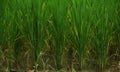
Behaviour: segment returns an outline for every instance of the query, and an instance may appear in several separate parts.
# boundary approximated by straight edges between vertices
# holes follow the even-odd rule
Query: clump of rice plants
[[[84,66],[86,56],[86,52],[87,50],[86,46],[89,41],[89,35],[91,23],[90,25],[89,21],[86,20],[89,19],[89,11],[88,13],[87,9],[88,11],[86,3],[88,1],[84,0],[85,1],[81,0],[82,1],[75,0],[71,0],[71,4],[72,2],[71,7],[72,5],[70,12],[71,10],[71,17],[72,23],[71,21],[72,25],[71,23],[72,29],[72,33],[71,31],[72,37],[72,39],[71,40],[73,44],[74,45],[78,55],[78,59],[80,66],[81,70]],[[87,14],[86,15],[86,16],[83,15]]]
[[[61,69],[62,63],[62,59],[64,51],[65,45],[66,30],[67,26],[66,25],[67,9],[67,1],[63,0],[61,1],[51,0],[51,12],[52,18],[50,23],[49,21],[52,33],[51,31],[51,33],[53,37],[53,42],[55,45],[54,44],[55,48],[55,55],[56,53],[55,57],[56,61],[56,65],[58,70]]]
[[[96,11],[95,15],[96,13],[96,19],[94,23],[95,24],[94,27],[94,35],[95,33],[94,38],[95,44],[96,46],[95,51],[95,55],[98,61],[99,65],[100,68],[103,69],[106,67],[108,56],[107,57],[108,53],[109,47],[108,47],[110,39],[114,25],[115,21],[111,21],[112,19],[111,17],[115,16],[110,14],[113,12],[114,12],[114,11],[113,7],[116,5],[112,4],[112,1],[97,1],[100,3],[95,7],[97,7]],[[108,5],[110,4],[113,6]]]
[[[35,65],[36,70],[37,68],[39,59],[42,54],[42,51],[44,47],[44,37],[45,27],[44,29],[45,25],[45,21],[47,21],[43,18],[45,18],[45,8],[44,8],[46,1],[42,1],[42,0],[41,1],[35,0],[34,2],[32,1],[28,2],[29,4],[27,7],[26,5],[27,9],[27,13],[24,14],[24,10],[23,13],[25,16],[23,16],[24,18],[22,26],[24,29],[24,33],[29,42],[31,53],[31,54],[33,58],[33,65]]]

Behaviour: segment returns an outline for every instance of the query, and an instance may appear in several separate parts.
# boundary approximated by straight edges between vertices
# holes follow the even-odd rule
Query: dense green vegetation
[[[114,65],[115,65],[116,68],[119,67],[120,59],[120,1],[118,0],[11,0],[13,1],[7,0],[3,0],[5,1],[0,0],[0,72],[8,72],[13,69],[18,70],[24,70],[35,68],[35,70],[47,70],[45,69],[54,70],[58,70],[62,69],[67,70],[76,70],[76,71],[84,69],[96,69],[103,70]]]

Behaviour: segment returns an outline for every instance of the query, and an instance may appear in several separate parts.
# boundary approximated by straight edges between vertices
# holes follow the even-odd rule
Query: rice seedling
[[[42,53],[42,51],[44,47],[44,37],[45,27],[44,29],[45,25],[45,21],[46,21],[44,18],[45,12],[45,8],[43,6],[45,5],[45,1],[41,0],[42,1],[35,0],[34,2],[32,1],[28,1],[28,4],[30,5],[26,6],[27,11],[26,9],[26,11],[25,16],[23,16],[24,18],[22,26],[24,29],[24,31],[23,29],[25,35],[29,42],[31,51],[31,54],[33,58],[33,63],[35,66],[36,69],[38,65],[38,61]],[[24,12],[22,9],[23,13],[24,15]]]
[[[55,47],[55,55],[56,53],[55,57],[56,61],[56,65],[58,70],[61,69],[62,61],[62,57],[64,52],[65,44],[66,29],[67,28],[66,23],[67,8],[67,1],[63,0],[61,1],[51,0],[51,11],[52,9],[51,13],[53,16],[52,17],[52,21],[51,22],[53,23],[50,23],[51,31],[52,31],[51,34],[52,34]]]
[[[3,31],[4,35],[3,33],[4,37],[3,36],[4,41],[2,42],[5,42],[3,46],[4,50],[7,50],[7,54],[4,55],[7,57],[5,57],[8,69],[10,65],[11,66],[13,62],[13,56],[14,58],[13,52],[14,38],[15,40],[16,32],[17,30],[15,28],[12,23],[14,22],[14,13],[11,11],[9,11],[13,8],[9,8],[9,1],[6,1],[5,7],[4,10],[3,19],[2,17],[3,21],[2,19],[4,27],[3,26]]]
[[[87,21],[89,18],[89,14],[87,10],[88,10],[87,7],[89,5],[86,5],[87,1],[88,0],[80,0],[82,1],[75,0],[71,0],[71,4],[72,2],[71,7],[72,5],[70,12],[71,10],[71,15],[72,25],[71,26],[73,27],[72,34],[72,39],[71,40],[74,45],[76,50],[77,50],[78,56],[78,60],[80,65],[80,69],[82,69],[84,66],[86,54],[87,49],[86,46],[89,40],[89,36],[90,28],[91,24]],[[86,15],[86,16],[83,15],[87,14]]]
[[[108,50],[108,46],[111,35],[112,30],[115,22],[114,20],[112,21],[111,22],[112,18],[111,17],[115,16],[111,14],[113,13],[111,12],[114,12],[114,8],[113,10],[114,5],[112,1],[98,1],[100,3],[96,5],[98,6],[97,7],[99,10],[96,9],[96,20],[94,20],[95,22],[94,28],[95,26],[94,30],[95,28],[94,32],[95,36],[94,34],[95,39],[94,39],[96,47],[95,50],[96,53],[95,54],[96,58],[98,59],[99,65],[100,68],[103,69],[106,67],[108,56],[107,58]],[[97,0],[96,2],[97,4]],[[110,6],[111,5],[113,6]]]
[[[16,8],[15,7],[13,8],[12,6],[16,5],[13,0],[11,3],[10,1],[6,1],[2,3],[5,5],[1,6],[5,8],[2,9],[1,21],[0,19],[1,23],[1,25],[0,23],[1,27],[0,32],[2,32],[1,35],[2,33],[1,37],[2,39],[0,40],[2,40],[1,44],[2,50],[4,54],[5,57],[4,57],[6,61],[6,66],[7,64],[6,69],[9,70],[9,68],[11,68],[16,58],[15,57],[15,53],[14,55],[15,50],[19,49],[14,47],[15,43],[15,41],[17,37],[16,37],[18,33],[17,22],[16,24],[15,16]]]

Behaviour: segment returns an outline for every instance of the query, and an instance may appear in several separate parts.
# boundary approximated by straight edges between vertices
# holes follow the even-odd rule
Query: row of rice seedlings
[[[95,18],[94,23],[95,24],[93,30],[94,28],[94,40],[93,40],[95,44],[96,48],[95,46],[95,52],[96,58],[99,64],[99,66],[102,70],[106,67],[108,56],[107,58],[108,52],[108,47],[111,35],[111,34],[115,21],[112,21],[112,17],[115,15],[112,15],[112,12],[114,12],[114,8],[112,7],[114,7],[114,3],[113,2],[115,1],[96,1],[96,4],[98,4],[94,6],[98,8],[94,11],[96,11],[95,15],[96,14]]]
[[[1,20],[4,21],[3,25],[7,26],[6,27],[6,31],[5,33],[7,37],[7,40],[6,38],[2,38],[2,39],[6,39],[8,44],[8,46],[12,52],[11,54],[13,58],[14,56],[17,58],[13,60],[19,60],[19,58],[18,54],[21,53],[20,48],[16,46],[22,46],[24,42],[23,43],[24,39],[28,39],[29,45],[30,45],[31,53],[31,54],[33,58],[33,64],[34,64],[36,68],[38,64],[37,65],[40,55],[41,57],[43,46],[44,48],[44,35],[45,29],[44,31],[45,23],[45,1],[43,1],[37,2],[39,1],[33,2],[28,0],[24,1],[15,1],[17,0],[10,2],[6,2],[9,4],[6,4],[5,12],[5,16],[3,16],[5,20]],[[25,38],[22,37],[24,37],[23,34],[25,35]],[[2,32],[4,29],[1,30],[1,31]],[[3,28],[5,28],[4,26]],[[22,43],[21,41],[22,39]],[[11,64],[13,64],[12,62]],[[17,62],[16,64],[18,64]]]
[[[112,17],[113,17],[112,13],[114,13],[114,6],[116,9],[115,4],[115,2],[113,1],[90,1],[92,2],[84,1],[72,1],[72,5],[71,9],[73,6],[73,10],[71,10],[71,17],[73,17],[72,21],[73,20],[75,19],[76,20],[71,22],[74,22],[73,31],[74,31],[73,33],[73,37],[72,42],[76,43],[75,45],[77,49],[78,53],[81,56],[79,57],[78,58],[79,62],[81,62],[80,65],[81,65],[80,67],[82,68],[84,62],[83,62],[85,58],[84,59],[86,52],[87,48],[86,50],[84,47],[87,43],[90,31],[90,25],[89,21],[93,23],[93,27],[91,27],[95,30],[93,30],[95,34],[93,35],[95,42],[94,42],[96,46],[95,50],[96,54],[95,54],[98,61],[101,69],[105,68],[108,57],[107,58],[108,51],[108,47],[109,41],[111,34],[113,26],[113,25],[115,22],[115,20],[112,21]],[[75,23],[79,23],[78,24],[76,27]],[[86,16],[84,17],[81,16],[84,15],[86,14]],[[87,11],[88,9],[90,11],[88,12]],[[82,34],[82,33],[86,33],[87,34]],[[78,8],[83,7],[80,9]],[[89,17],[90,15],[91,19]],[[78,2],[78,6],[77,4]],[[88,6],[87,4],[88,2]],[[84,13],[86,12],[88,13]],[[86,27],[85,25],[86,23]],[[80,3],[82,4],[79,4]],[[88,14],[88,17],[87,15]],[[92,15],[94,16],[91,16]],[[87,21],[89,22],[86,22]],[[79,29],[81,30],[78,30]],[[74,41],[75,40],[77,41]]]
[[[66,30],[67,28],[66,23],[66,19],[67,15],[66,17],[67,13],[67,1],[63,0],[62,1],[50,0],[52,1],[48,3],[50,3],[51,10],[50,10],[52,17],[50,18],[52,18],[50,22],[49,20],[50,26],[50,30],[49,30],[52,35],[53,39],[52,37],[53,41],[53,43],[55,47],[55,54],[56,66],[58,70],[61,69],[62,65],[63,55],[65,47]]]
[[[87,48],[86,46],[89,41],[89,37],[90,29],[91,24],[88,22],[89,17],[89,13],[88,11],[90,7],[88,7],[87,0],[79,0],[81,1],[75,0],[71,0],[71,9],[70,7],[71,15],[71,21],[72,25],[71,23],[72,29],[72,33],[71,31],[72,35],[72,39],[71,40],[73,44],[75,49],[77,50],[78,60],[80,68],[80,69],[84,69],[83,68],[85,64],[86,54]]]
[[[21,49],[16,46],[19,46],[20,39],[25,39],[23,38],[22,37],[24,33],[26,40],[27,38],[30,46],[31,54],[33,58],[33,66],[34,64],[36,69],[37,68],[40,56],[41,56],[44,46],[45,36],[47,31],[49,33],[48,37],[52,35],[53,44],[55,47],[55,56],[57,69],[61,69],[64,51],[66,45],[66,38],[68,34],[67,32],[69,28],[70,29],[71,29],[69,33],[72,35],[71,40],[67,39],[69,41],[74,45],[74,47],[77,51],[78,59],[80,66],[81,70],[84,66],[84,65],[86,58],[87,44],[89,41],[89,35],[91,30],[92,30],[94,34],[93,35],[94,39],[93,42],[95,45],[95,49],[94,47],[96,59],[98,60],[101,70],[105,67],[107,60],[108,46],[110,37],[112,30],[113,24],[114,26],[115,23],[119,34],[119,19],[117,22],[115,18],[120,16],[114,16],[116,11],[115,12],[116,7],[115,3],[117,3],[117,1],[109,0],[111,1],[103,1],[105,0],[99,1],[77,0],[69,0],[71,1],[63,0],[59,1],[53,0],[49,1],[45,0],[33,0],[35,1],[29,0],[25,0],[17,1],[19,0],[16,0],[12,1],[6,1],[5,7],[4,10],[2,5],[0,8],[3,9],[3,13],[1,10],[0,19],[0,23],[1,21],[0,28],[1,37],[0,44],[1,49],[4,45],[6,41],[9,49],[15,52],[16,53],[11,52],[8,58],[8,60],[13,59],[14,54],[16,54],[16,59],[18,59],[18,54],[17,54],[19,50]],[[68,13],[68,11],[71,21],[70,20],[70,25],[68,28],[66,21]],[[69,8],[69,10],[67,6],[71,6]],[[113,20],[111,17],[115,17]],[[48,30],[47,27],[51,27]],[[14,63],[10,62],[11,64],[10,66]],[[120,35],[118,34],[118,39]],[[119,10],[118,8],[118,12],[119,14]],[[48,18],[50,18],[49,22]],[[7,27],[6,28],[6,29],[3,28]],[[4,34],[1,33],[5,32],[4,33]],[[118,4],[119,6],[119,1]],[[48,6],[46,5],[49,4]],[[46,22],[48,21],[49,23]]]

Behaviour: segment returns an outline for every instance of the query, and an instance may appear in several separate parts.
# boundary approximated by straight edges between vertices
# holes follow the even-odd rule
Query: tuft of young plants
[[[47,20],[45,20],[45,14],[46,10],[45,5],[46,5],[46,1],[40,0],[41,1],[35,0],[34,2],[32,1],[28,1],[28,6],[26,6],[26,12],[25,14],[23,10],[22,9],[23,13],[24,16],[23,17],[23,22],[22,27],[24,28],[23,32],[24,30],[23,34],[24,33],[29,42],[30,47],[30,51],[33,58],[33,65],[35,65],[36,70],[38,66],[39,58],[41,57],[43,48],[44,48],[44,37],[45,33],[44,33],[46,29],[45,28],[46,25],[45,24]]]
[[[112,31],[114,26],[115,20],[111,20],[113,19],[111,17],[115,16],[111,14],[114,13],[114,8],[113,10],[114,4],[111,4],[114,2],[110,1],[96,1],[97,6],[96,5],[97,9],[95,9],[96,13],[95,12],[96,17],[95,15],[96,20],[95,18],[94,23],[94,27],[93,25],[94,29],[93,27],[94,33],[94,38],[93,42],[94,42],[96,47],[95,48],[95,55],[97,60],[99,64],[100,69],[104,70],[102,69],[106,68],[106,64],[107,64],[108,57],[107,54],[108,56],[108,51],[109,47],[108,47]],[[97,4],[97,2],[99,2],[99,4]]]
[[[89,35],[91,23],[90,24],[88,20],[89,18],[89,13],[88,11],[90,7],[88,7],[87,0],[79,0],[81,1],[75,0],[71,0],[71,5],[70,3],[71,7],[70,11],[71,15],[70,14],[71,18],[71,25],[72,29],[71,34],[72,36],[71,41],[74,46],[75,50],[76,49],[78,56],[78,60],[80,68],[81,69],[83,68],[85,63],[86,53],[87,49],[86,46],[89,41]]]
[[[67,1],[63,0],[59,1],[53,0],[51,0],[50,4],[51,6],[50,5],[51,9],[51,13],[52,17],[51,21],[49,21],[50,25],[50,32],[53,37],[53,43],[55,47],[55,52],[56,66],[58,70],[61,69],[62,65],[62,60],[65,47],[66,33],[67,25],[66,24],[67,10]]]

